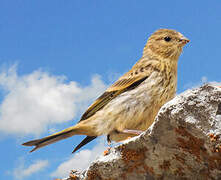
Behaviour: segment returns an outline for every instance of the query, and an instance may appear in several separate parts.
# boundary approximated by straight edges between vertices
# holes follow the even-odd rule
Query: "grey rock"
[[[90,165],[88,169],[83,172],[72,172],[68,180],[78,179],[97,180],[153,180],[157,179],[161,180],[180,180],[185,179],[204,180],[216,180],[221,179],[221,104],[221,88],[210,85],[204,85],[202,87],[187,91],[177,96],[172,100],[164,105],[159,112],[152,126],[145,132],[139,136],[135,137],[123,142],[121,145],[111,149],[109,153],[100,157]]]

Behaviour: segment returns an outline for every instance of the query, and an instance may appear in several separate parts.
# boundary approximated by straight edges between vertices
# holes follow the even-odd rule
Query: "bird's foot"
[[[139,135],[145,131],[137,130],[125,129],[121,132],[127,134]]]
[[[104,156],[108,155],[110,152],[111,148],[109,146],[103,153]]]

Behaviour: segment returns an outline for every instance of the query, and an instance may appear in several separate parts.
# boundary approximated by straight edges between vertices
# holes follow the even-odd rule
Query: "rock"
[[[153,124],[145,133],[124,142],[120,145],[111,149],[109,153],[100,157],[90,165],[88,169],[83,172],[72,172],[67,180],[75,180],[79,179],[96,180],[152,180],[158,179],[169,180],[179,180],[186,179],[203,180],[209,179],[216,180],[221,179],[221,104],[221,88],[210,85],[205,85],[199,88],[187,91],[177,96],[172,100],[164,105],[159,112]]]

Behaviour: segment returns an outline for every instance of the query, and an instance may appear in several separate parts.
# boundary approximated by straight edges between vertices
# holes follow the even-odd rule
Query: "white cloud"
[[[205,76],[204,75],[201,79],[201,81],[203,84],[208,82],[208,78]]]
[[[92,76],[91,84],[85,87],[81,87],[78,83],[73,81],[67,82],[65,76],[54,76],[46,72],[39,70],[37,70],[28,75],[18,76],[16,69],[16,65],[11,67],[0,72],[0,86],[6,93],[0,107],[0,131],[7,133],[23,135],[30,134],[38,135],[46,130],[49,124],[62,123],[71,120],[81,111],[81,112],[87,107],[89,102],[100,94],[106,89],[106,85],[102,81],[98,75]]]
[[[50,163],[46,160],[38,160],[36,161],[32,164],[27,167],[24,166],[24,164],[23,159],[22,161],[18,167],[14,169],[12,173],[16,180],[17,179],[22,179],[31,175],[42,170],[48,166],[49,164]]]
[[[52,177],[61,178],[67,177],[71,170],[76,170],[80,171],[85,170],[88,166],[89,168],[90,163],[94,161],[98,156],[102,155],[103,151],[108,148],[107,147],[104,142],[105,142],[104,138],[100,138],[99,141],[99,143],[91,150],[85,149],[87,150],[81,150],[80,152],[76,153],[67,160],[59,165],[57,169],[51,174]]]
[[[196,82],[190,82],[184,85],[184,89],[190,89],[198,87],[203,85],[204,84],[208,83],[208,78],[206,76],[202,76],[200,81]]]

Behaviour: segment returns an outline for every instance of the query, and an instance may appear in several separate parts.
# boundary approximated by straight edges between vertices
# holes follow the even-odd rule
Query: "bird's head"
[[[159,29],[152,34],[148,40],[146,45],[144,49],[143,56],[147,55],[150,56],[158,58],[175,60],[177,61],[181,53],[183,48],[190,40],[185,37],[180,33],[174,30],[164,29]]]

